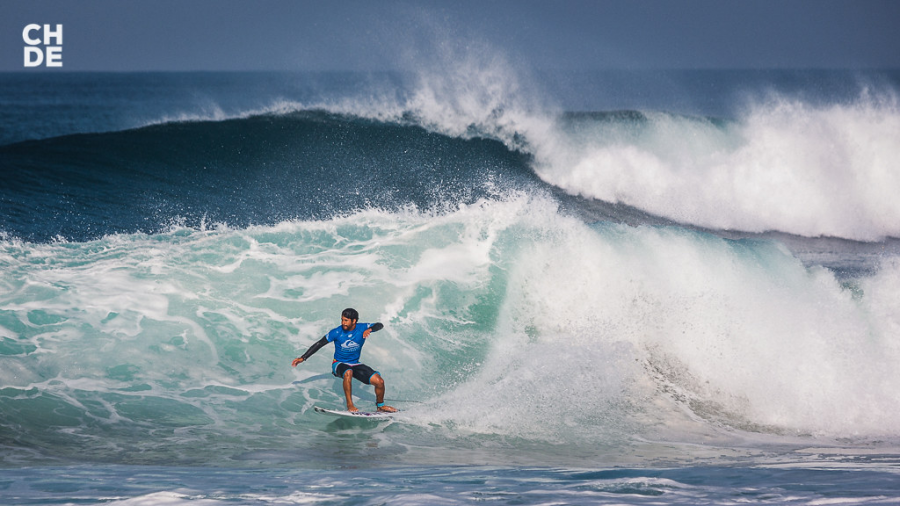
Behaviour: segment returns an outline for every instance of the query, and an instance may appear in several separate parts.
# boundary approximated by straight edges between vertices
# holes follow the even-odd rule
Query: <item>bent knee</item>
[[[382,377],[377,373],[370,378],[370,384],[374,385],[375,386],[380,386],[384,384],[384,381]]]

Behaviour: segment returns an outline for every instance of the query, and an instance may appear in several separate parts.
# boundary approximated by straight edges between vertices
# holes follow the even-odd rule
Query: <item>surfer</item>
[[[397,412],[395,408],[384,404],[385,384],[379,372],[366,365],[359,362],[362,348],[371,332],[377,332],[383,328],[383,323],[358,323],[358,312],[352,308],[346,308],[341,315],[341,326],[334,328],[313,345],[300,357],[293,360],[292,368],[306,360],[329,342],[334,342],[335,348],[332,370],[334,377],[343,378],[343,389],[346,397],[347,409],[351,412],[359,411],[352,402],[352,389],[351,380],[355,377],[358,381],[374,386],[376,397],[376,406],[378,411],[385,412]]]

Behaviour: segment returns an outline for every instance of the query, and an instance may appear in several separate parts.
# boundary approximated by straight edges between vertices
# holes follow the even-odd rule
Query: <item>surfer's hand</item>
[[[292,363],[292,367],[296,367],[299,364],[305,361],[304,360],[302,357],[300,357],[295,359],[294,359]]]
[[[365,339],[370,335],[372,331],[370,327],[369,329],[366,329],[363,333],[363,338]]]

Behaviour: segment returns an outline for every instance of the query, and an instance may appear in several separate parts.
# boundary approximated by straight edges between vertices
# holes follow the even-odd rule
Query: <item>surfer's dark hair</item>
[[[344,309],[341,315],[342,317],[347,318],[351,320],[357,320],[359,319],[359,315],[357,311],[355,309],[351,308],[348,308]]]

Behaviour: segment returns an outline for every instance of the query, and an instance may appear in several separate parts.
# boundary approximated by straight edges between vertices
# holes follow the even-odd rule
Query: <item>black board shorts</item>
[[[334,362],[333,375],[339,378],[342,378],[344,374],[348,369],[352,369],[353,377],[359,381],[366,384],[370,384],[370,379],[376,374],[381,374],[366,365],[361,363],[360,364],[352,365],[340,362]]]

